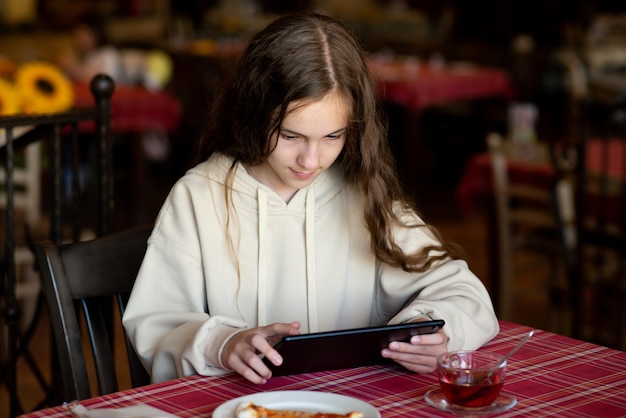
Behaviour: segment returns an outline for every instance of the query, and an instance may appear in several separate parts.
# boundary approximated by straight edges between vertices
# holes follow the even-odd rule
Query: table
[[[111,100],[112,128],[115,133],[144,133],[152,131],[158,131],[171,133],[177,128],[181,113],[181,106],[177,98],[164,90],[158,91],[151,91],[141,86],[116,85]],[[93,106],[94,100],[87,83],[74,82],[75,106]],[[81,125],[81,129],[93,129],[88,125]]]
[[[469,63],[453,63],[449,64],[422,62],[413,57],[397,58],[392,59],[374,56],[369,59],[368,64],[373,75],[382,83],[380,93],[383,98],[394,102],[405,107],[412,112],[418,112],[430,106],[462,100],[473,100],[482,98],[499,97],[508,100],[513,99],[513,88],[508,74],[501,69],[480,66]]]
[[[308,390],[337,393],[358,398],[368,402],[378,409],[383,417],[450,416],[428,405],[423,398],[426,391],[438,387],[436,373],[414,374],[394,365],[387,365],[273,378],[263,386],[254,385],[235,374],[219,377],[193,376],[120,392],[83,401],[83,405],[89,409],[122,407],[143,403],[181,417],[207,417],[221,403],[240,396],[264,391],[287,390]],[[626,353],[539,330],[510,360],[507,379],[503,390],[517,397],[517,406],[499,416],[617,417],[626,415]],[[531,329],[522,325],[501,321],[501,330],[495,339],[485,345],[483,350],[505,354]],[[72,416],[61,406],[25,414],[22,418],[51,417],[68,417]]]
[[[466,212],[470,212],[476,209],[482,199],[489,197],[493,191],[492,173],[490,156],[488,152],[482,152],[472,156],[468,162],[456,190],[456,198],[462,210]],[[531,162],[526,160],[521,160],[507,159],[507,170],[511,183],[520,183],[524,182],[537,186],[545,186],[546,189],[550,188],[555,175],[554,167],[548,160]]]
[[[476,154],[469,160],[456,191],[456,197],[462,209],[469,211],[475,209],[477,202],[492,193],[492,178],[490,157],[488,152]],[[546,150],[539,158],[508,158],[507,163],[508,172],[511,182],[516,183],[526,182],[532,185],[550,187],[554,181],[555,171]],[[625,153],[625,144],[623,140],[611,139],[608,143],[609,151],[608,161],[604,162],[602,153],[603,147],[601,140],[592,139],[588,141],[586,152],[586,166],[590,172],[604,172],[612,177],[621,179],[624,175],[624,161],[621,156]],[[546,145],[542,143],[538,145]]]

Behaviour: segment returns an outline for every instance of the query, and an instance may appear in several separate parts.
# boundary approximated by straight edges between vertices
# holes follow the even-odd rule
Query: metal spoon
[[[517,352],[520,347],[528,341],[530,337],[534,334],[535,330],[530,330],[527,334],[509,353],[505,355],[503,359],[498,365],[496,368],[498,368],[504,365],[508,359],[510,357],[516,352]]]

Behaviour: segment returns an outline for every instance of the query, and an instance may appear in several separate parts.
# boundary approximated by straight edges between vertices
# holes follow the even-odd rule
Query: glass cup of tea
[[[507,364],[503,355],[482,351],[468,350],[466,351],[455,351],[444,353],[437,358],[437,369],[439,376],[440,387],[446,400],[453,405],[465,408],[481,408],[492,405],[500,393],[504,382]]]

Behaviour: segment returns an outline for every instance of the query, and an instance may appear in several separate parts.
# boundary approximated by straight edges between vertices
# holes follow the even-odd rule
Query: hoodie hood
[[[315,209],[321,209],[329,202],[346,186],[340,166],[336,163],[319,175],[311,185],[298,191],[288,203],[284,202],[272,189],[261,183],[247,173],[245,168],[242,164],[236,163],[236,174],[232,185],[233,191],[241,195],[250,197],[252,201],[244,203],[247,208],[249,202],[252,209],[257,210],[256,204],[252,203],[258,199],[258,189],[265,189],[270,211],[274,208],[281,210],[288,206],[296,210],[305,208],[306,194],[312,189],[316,196]],[[206,177],[210,180],[225,185],[226,177],[232,165],[232,159],[222,154],[215,154],[207,161],[190,170]]]
[[[234,166],[236,171],[232,183],[234,212],[253,211],[257,214],[259,242],[257,268],[257,313],[259,325],[267,324],[272,321],[268,318],[268,247],[268,220],[269,216],[287,211],[291,214],[304,214],[305,259],[308,323],[309,332],[319,331],[318,298],[316,280],[316,218],[341,191],[346,185],[340,166],[335,164],[323,172],[307,187],[297,191],[291,200],[287,203],[270,188],[250,176],[242,164],[238,163]],[[190,170],[206,177],[210,180],[225,185],[227,175],[232,165],[232,158],[217,153],[204,163]]]

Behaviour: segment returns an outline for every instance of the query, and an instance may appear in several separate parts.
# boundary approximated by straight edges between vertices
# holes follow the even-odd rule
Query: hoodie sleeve
[[[153,231],[126,310],[123,319],[125,329],[134,347],[154,382],[162,381],[191,374],[214,375],[227,373],[220,361],[220,357],[223,346],[234,334],[248,326],[242,319],[222,316],[210,316],[207,304],[207,291],[203,268],[198,228],[193,211],[192,195],[186,187],[175,186],[160,212]]]
[[[380,265],[379,312],[395,312],[389,323],[408,322],[422,316],[427,315],[435,319],[443,319],[446,323],[443,329],[449,339],[447,350],[476,349],[494,337],[500,330],[489,294],[481,281],[469,268],[465,261],[448,259],[436,264],[424,273],[408,273],[400,269],[385,265]],[[439,244],[426,228],[402,228],[397,235],[398,243],[406,251],[413,251],[425,245]],[[398,305],[403,308],[398,312]]]

